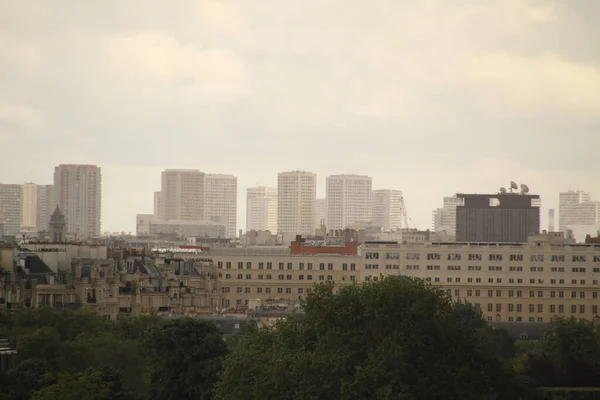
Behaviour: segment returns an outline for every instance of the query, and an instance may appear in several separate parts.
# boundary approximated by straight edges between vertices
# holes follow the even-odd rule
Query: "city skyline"
[[[168,168],[162,167],[158,172],[158,184],[151,186],[148,193],[143,193],[143,201],[134,204],[122,203],[132,209],[132,214],[119,219],[119,224],[105,225],[105,218],[116,220],[114,216],[106,214],[104,202],[107,195],[113,197],[118,194],[107,192],[107,181],[110,188],[110,180],[105,177],[106,167],[98,165],[102,170],[102,219],[101,223],[102,229],[101,233],[122,232],[130,232],[135,234],[136,228],[136,214],[154,214],[156,194],[160,192],[160,175],[166,170],[175,170],[179,169],[204,171],[197,168]],[[445,193],[440,197],[426,197],[425,201],[431,204],[432,208],[419,213],[410,211],[412,202],[417,198],[423,199],[422,194],[418,193],[414,196],[405,193],[401,188],[397,189],[383,188],[378,185],[378,178],[368,175],[373,181],[373,190],[400,190],[405,200],[410,226],[423,230],[432,229],[432,213],[443,204],[443,199],[458,193],[497,193],[500,186],[496,189],[487,191],[479,190],[452,190]],[[235,176],[237,180],[237,230],[241,229],[246,232],[247,217],[246,213],[247,197],[247,189],[259,186],[269,186],[266,179],[254,180],[255,184],[245,185],[245,181],[234,175],[225,173],[205,173],[209,175]],[[565,193],[572,189],[559,188],[557,192],[546,195],[535,190],[537,185],[527,181],[532,188],[532,193],[540,194],[542,206],[540,228],[543,230],[548,228],[548,209],[559,210],[559,193]],[[337,170],[330,175],[316,174],[317,191],[316,200],[324,200],[326,193],[326,176],[338,176],[366,175],[351,173],[341,173]],[[140,181],[150,181],[147,176],[138,175],[131,185],[123,189],[127,191],[139,191],[133,183]],[[28,183],[35,183],[38,188],[38,197],[43,196],[39,191],[51,186],[36,182],[9,183],[0,182],[0,184],[24,185]],[[595,201],[595,192],[588,190],[583,191]],[[416,204],[416,210],[423,210],[424,206]],[[546,198],[555,198],[554,202],[550,204]],[[275,184],[271,187],[276,188],[276,179],[277,175],[275,172]],[[555,223],[558,230],[558,216]],[[146,203],[145,205],[137,207],[141,203]],[[506,182],[501,186],[507,186]]]

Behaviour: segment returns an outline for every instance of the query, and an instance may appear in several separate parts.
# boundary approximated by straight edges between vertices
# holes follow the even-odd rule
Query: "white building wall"
[[[277,233],[291,235],[301,234],[306,236],[314,234],[316,214],[316,174],[310,172],[298,171],[284,172],[278,174],[278,220]]]
[[[320,228],[321,222],[326,223],[327,219],[326,218],[327,213],[326,210],[326,199],[322,198],[320,199],[316,199],[316,215],[315,228]]]
[[[230,238],[235,238],[237,233],[237,177],[232,175],[220,174],[206,174],[205,181],[205,216],[201,219],[221,223],[225,226],[226,232],[226,236]]]
[[[246,225],[246,231],[264,231],[268,230],[273,233],[277,233],[277,189],[266,187],[253,187],[247,189]]]
[[[22,185],[21,192],[21,232],[26,232],[35,233],[37,226],[37,211],[38,205],[37,192],[37,185],[33,183],[26,183]]]
[[[333,175],[326,178],[326,208],[327,218],[326,223],[327,229],[343,229],[352,224],[371,222],[372,216],[372,180],[369,176],[353,175]]]
[[[382,189],[372,191],[372,225],[381,227],[383,231],[397,230],[402,228],[402,207],[401,203],[402,195],[402,190]]]
[[[57,203],[67,219],[67,232],[76,236],[84,238],[99,236],[101,231],[101,169],[94,165],[60,165],[55,167],[54,180],[55,191]]]
[[[572,230],[577,241],[583,241],[586,234],[595,234],[600,227],[600,202],[592,200],[591,194],[583,191],[568,191],[559,193],[559,230],[563,232],[567,230]]]

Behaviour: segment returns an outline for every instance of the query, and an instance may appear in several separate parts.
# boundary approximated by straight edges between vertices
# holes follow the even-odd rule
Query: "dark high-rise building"
[[[457,198],[461,199],[456,211],[456,242],[527,242],[529,234],[540,234],[540,196],[520,193],[499,193],[497,194],[457,194]]]

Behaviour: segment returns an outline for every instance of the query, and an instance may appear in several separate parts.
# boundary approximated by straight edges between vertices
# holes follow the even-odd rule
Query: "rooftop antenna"
[[[521,194],[525,194],[529,193],[529,187],[525,184],[521,184],[520,187]]]
[[[500,193],[502,194],[506,194],[507,191],[505,187],[501,187],[500,189]]]
[[[511,194],[514,190],[518,190],[518,186],[516,182],[512,181],[510,183],[510,190]]]

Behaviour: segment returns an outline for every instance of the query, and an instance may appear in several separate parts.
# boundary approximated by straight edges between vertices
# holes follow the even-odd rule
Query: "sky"
[[[102,231],[135,231],[135,214],[153,211],[153,192],[160,189],[160,171],[166,168],[196,168],[206,172],[235,174],[238,178],[238,228],[245,228],[245,188],[257,185],[276,186],[278,171],[305,170],[318,173],[318,197],[324,197],[326,175],[347,173],[371,175],[374,188],[402,189],[409,217],[416,228],[431,228],[432,210],[442,205],[442,198],[459,192],[492,193],[512,180],[530,185],[531,193],[541,194],[545,225],[547,209],[557,207],[558,191],[583,189],[600,199],[600,60],[600,0],[553,1],[529,0],[478,1],[340,0],[181,0],[170,2],[159,0],[44,0],[0,1],[0,183],[52,183],[54,165],[70,163],[98,164],[103,170]]]

